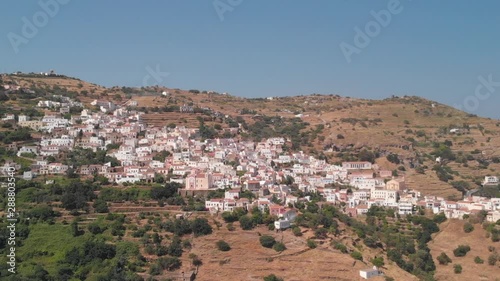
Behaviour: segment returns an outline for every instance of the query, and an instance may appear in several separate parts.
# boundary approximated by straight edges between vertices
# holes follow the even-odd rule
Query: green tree
[[[465,233],[469,233],[473,231],[474,230],[474,226],[469,222],[466,222],[463,227],[463,229]]]
[[[470,246],[466,245],[460,245],[455,249],[454,248],[453,252],[456,257],[462,257],[466,255],[470,250]]]
[[[433,222],[434,220],[434,222],[439,224],[443,222],[447,219],[444,213],[442,211],[441,213],[434,215]]]
[[[207,219],[203,218],[196,218],[192,223],[192,230],[195,236],[199,236],[211,234],[212,232],[212,228],[209,224]]]
[[[96,213],[108,213],[109,211],[109,209],[106,201],[101,198],[99,198],[94,202],[93,206],[95,210]]]
[[[234,212],[224,211],[221,215],[224,221],[228,223],[232,223],[233,222],[238,221],[239,218],[237,216]]]
[[[253,229],[254,226],[253,221],[249,216],[245,215],[239,218],[239,222],[242,229],[245,230],[249,230]]]
[[[260,244],[264,247],[268,248],[272,248],[276,242],[274,238],[274,237],[267,235],[262,235],[259,239]]]
[[[175,257],[163,257],[158,259],[157,264],[159,268],[169,271],[173,271],[180,268],[182,264],[181,260],[179,258]]]
[[[368,150],[364,149],[358,154],[359,161],[367,161],[373,163],[374,163],[376,156],[373,152],[372,152]]]
[[[99,224],[95,223],[90,223],[87,227],[87,228],[89,231],[91,233],[95,235],[97,234],[101,234],[105,229],[100,227]]]
[[[180,257],[182,255],[183,251],[181,243],[181,239],[178,236],[174,236],[172,240],[172,241],[168,247],[167,252],[170,256],[176,257]]]
[[[79,229],[77,221],[73,221],[70,226],[72,236],[75,237],[79,236],[83,234],[83,233],[84,232]]]

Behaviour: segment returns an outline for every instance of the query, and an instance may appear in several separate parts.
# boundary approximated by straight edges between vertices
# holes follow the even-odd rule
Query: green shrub
[[[220,240],[216,242],[216,244],[217,248],[221,251],[229,251],[231,249],[230,245],[226,242],[222,240]]]
[[[384,261],[383,257],[376,257],[371,260],[371,261],[373,265],[377,267],[381,267],[385,264]]]
[[[259,238],[260,244],[264,247],[268,248],[272,248],[276,242],[274,238],[274,237],[268,235],[264,235]]]
[[[355,251],[351,253],[350,256],[355,259],[358,260],[362,261],[363,259],[362,254],[360,252],[356,251]]]
[[[477,264],[483,264],[484,263],[484,259],[483,261],[479,256],[477,256],[474,258],[474,262]]]
[[[469,233],[473,231],[474,230],[474,226],[471,223],[467,222],[466,222],[463,227],[463,229],[465,233]]]
[[[157,261],[158,266],[162,269],[170,271],[173,271],[181,267],[182,263],[177,257],[162,257],[161,259],[160,257]]]
[[[269,275],[265,277],[264,276],[264,281],[283,281],[283,278],[280,278],[273,274],[271,274]]]
[[[440,213],[435,215],[434,216],[433,220],[434,222],[439,224],[443,222],[447,219],[444,213]]]
[[[462,273],[462,266],[459,264],[455,264],[454,267],[454,273],[457,274],[458,274]]]
[[[334,248],[341,251],[343,253],[347,253],[348,251],[347,247],[343,244],[339,242],[334,244]]]
[[[276,242],[273,246],[273,249],[278,252],[281,252],[287,249],[285,245],[284,244],[280,242]]]
[[[498,259],[498,255],[495,253],[491,254],[488,258],[488,263],[489,265],[494,266],[496,263]]]
[[[371,248],[376,248],[378,243],[376,239],[371,237],[366,237],[363,241],[365,245]]]
[[[316,248],[317,246],[316,242],[314,240],[308,239],[307,242],[308,247],[312,249]]]
[[[298,236],[302,236],[302,233],[300,228],[296,226],[295,225],[292,229],[293,234],[298,237]]]
[[[466,245],[459,245],[453,252],[456,257],[462,257],[466,255],[470,250],[470,246]]]
[[[452,261],[443,251],[437,258],[437,259],[439,263],[439,264],[443,265],[447,265],[447,264],[452,262]]]
[[[254,226],[252,218],[246,215],[244,215],[239,218],[240,225],[243,230],[249,230],[253,229]]]

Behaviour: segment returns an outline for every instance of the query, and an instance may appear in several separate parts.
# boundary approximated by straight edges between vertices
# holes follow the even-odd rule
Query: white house
[[[403,215],[412,214],[413,212],[413,204],[409,202],[399,202],[398,205],[398,214]]]
[[[375,266],[372,268],[360,270],[360,276],[365,279],[368,279],[377,276],[383,275],[383,273]]]
[[[482,184],[484,185],[482,186],[487,185],[496,185],[500,184],[499,182],[499,178],[495,176],[485,176],[485,178]]]
[[[280,230],[289,228],[291,226],[291,222],[287,220],[278,220],[274,222],[275,229]]]
[[[342,168],[350,170],[355,169],[372,169],[372,164],[369,162],[365,161],[363,162],[343,162],[342,164]]]
[[[239,198],[239,190],[237,189],[232,189],[225,192],[225,199],[232,199]]]
[[[32,153],[38,155],[38,147],[34,146],[22,146],[17,153],[18,158],[19,157],[24,153]]]

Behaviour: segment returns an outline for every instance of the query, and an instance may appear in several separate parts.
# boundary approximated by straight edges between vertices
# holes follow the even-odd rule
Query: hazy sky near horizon
[[[56,72],[106,86],[125,86],[162,85],[173,88],[211,90],[247,97],[283,96],[317,93],[376,99],[397,95],[417,95],[463,109],[478,115],[500,119],[500,1],[491,0],[479,1],[452,0],[438,1],[382,0],[367,1],[331,0],[298,1],[232,0],[187,1],[177,0],[166,1],[56,0],[25,1],[5,0],[0,2],[0,72],[45,72],[53,68]]]

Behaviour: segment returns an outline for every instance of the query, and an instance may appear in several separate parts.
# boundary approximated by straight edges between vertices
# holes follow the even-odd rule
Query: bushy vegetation
[[[106,155],[107,150],[98,150],[94,152],[90,149],[84,149],[79,147],[75,147],[74,149],[68,152],[66,156],[62,162],[67,165],[75,165],[78,167],[84,165],[100,164],[104,164],[110,162],[113,167],[121,165],[120,163],[116,158]]]
[[[350,252],[352,253],[350,254],[353,259],[354,257],[354,259],[362,261],[363,259],[363,257],[361,253],[357,251],[352,251],[354,252]]]
[[[298,237],[303,235],[302,234],[302,233],[300,228],[296,226],[294,226],[293,228],[292,226],[292,231],[294,235]]]
[[[277,137],[285,137],[290,139],[292,144],[290,149],[295,150],[300,149],[301,145],[307,145],[313,141],[311,131],[304,131],[309,124],[302,121],[302,118],[284,118],[277,116],[270,117],[264,115],[254,123],[250,125],[245,125],[248,132],[248,137],[256,141],[259,141],[264,138]]]
[[[307,242],[307,246],[311,249],[315,249],[317,247],[317,243],[313,240],[312,239],[308,239]]]
[[[18,129],[5,131],[1,131],[0,134],[0,141],[6,144],[11,144],[12,142],[23,141],[28,141],[32,139],[30,130],[26,128],[20,128]]]
[[[273,274],[269,274],[271,275],[265,276],[263,280],[266,281],[284,281],[284,279],[282,278],[280,278]]]
[[[496,252],[491,254],[490,254],[488,258],[488,264],[492,266],[495,266],[499,258],[499,256]]]
[[[462,273],[462,266],[459,264],[455,264],[454,267],[454,273],[457,274],[458,274]]]
[[[470,246],[466,245],[459,245],[455,250],[454,248],[453,252],[456,257],[462,257],[466,255],[470,250],[471,249]]]
[[[262,235],[261,237],[260,235],[259,241],[262,246],[268,248],[272,248],[276,242],[274,237],[267,235]]]
[[[446,265],[452,262],[451,258],[449,258],[449,257],[446,253],[442,252],[437,258],[438,262],[442,265]]]
[[[347,253],[348,251],[347,247],[343,244],[339,242],[334,242],[333,245],[334,248],[342,252],[343,253]]]
[[[469,233],[473,231],[474,230],[474,226],[469,222],[466,222],[463,227],[463,229],[465,233]]]
[[[483,264],[484,262],[485,261],[478,256],[477,255],[474,259],[474,262],[477,264]]]
[[[208,220],[204,218],[197,218],[193,220],[179,219],[171,219],[161,224],[161,228],[176,235],[180,236],[193,233],[197,236],[210,234],[212,231],[212,227],[208,224]]]
[[[281,252],[287,249],[285,245],[284,244],[280,242],[276,242],[273,246],[273,249],[278,252]]]
[[[216,244],[217,248],[221,251],[229,251],[231,248],[229,244],[223,240],[220,240],[216,242]]]

